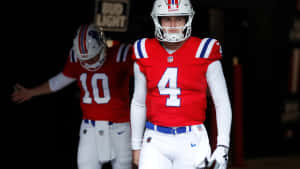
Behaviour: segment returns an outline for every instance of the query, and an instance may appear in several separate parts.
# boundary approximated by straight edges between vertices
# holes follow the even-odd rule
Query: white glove
[[[222,145],[218,145],[214,152],[213,153],[209,161],[209,165],[207,166],[211,166],[212,165],[215,160],[216,162],[214,168],[215,169],[226,169],[227,167],[228,159],[228,155],[229,147]]]

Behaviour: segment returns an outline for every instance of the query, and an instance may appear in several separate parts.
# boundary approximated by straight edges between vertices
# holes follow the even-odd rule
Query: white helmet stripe
[[[200,43],[200,44],[197,50],[196,57],[197,58],[208,58],[212,50],[214,43],[215,45],[216,40],[211,38],[204,38]]]

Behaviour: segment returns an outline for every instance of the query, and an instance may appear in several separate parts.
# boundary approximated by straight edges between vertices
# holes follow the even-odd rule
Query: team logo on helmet
[[[100,36],[99,37],[99,32],[95,31],[96,30],[92,30],[88,32],[89,36],[90,36],[94,39],[95,39],[98,44],[101,45]]]

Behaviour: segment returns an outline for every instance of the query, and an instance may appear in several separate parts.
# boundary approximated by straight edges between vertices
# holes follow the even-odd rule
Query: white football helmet
[[[97,26],[93,24],[89,24],[91,25],[82,25],[78,28],[76,37],[74,39],[73,43],[76,57],[79,59],[81,66],[88,70],[89,71],[95,71],[99,69],[103,64],[106,58],[106,45],[105,41],[104,32]]]
[[[192,28],[191,25],[194,14],[194,11],[191,4],[189,0],[155,0],[151,14],[155,27],[155,34],[156,38],[160,41],[167,42],[179,42],[184,40],[190,37]],[[185,25],[182,27],[175,27],[183,31],[180,33],[168,33],[168,31],[164,32],[160,22],[159,17],[163,17],[161,16],[187,16],[187,20]]]

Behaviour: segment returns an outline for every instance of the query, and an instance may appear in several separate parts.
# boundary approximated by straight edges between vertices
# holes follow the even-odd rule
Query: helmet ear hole
[[[157,19],[158,17],[158,22],[161,26],[161,22],[162,16],[158,16]]]
[[[188,16],[184,16],[184,17],[186,24],[189,18]]]

